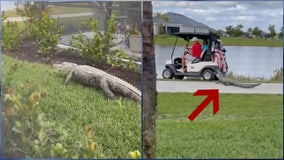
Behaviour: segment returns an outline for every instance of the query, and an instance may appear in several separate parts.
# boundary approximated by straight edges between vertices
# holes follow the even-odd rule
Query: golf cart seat
[[[207,49],[206,49],[202,52],[201,56],[201,60],[204,61],[211,61],[212,59],[212,57],[209,53]]]
[[[200,55],[201,59],[202,58],[207,50],[208,49],[204,49]]]
[[[203,50],[200,56],[202,58],[196,58],[191,62],[192,64],[195,63],[199,63],[201,61],[206,61],[207,60],[208,62],[207,58],[208,60],[208,56],[206,55],[209,55],[205,53],[207,53],[207,49],[206,49],[204,50]],[[211,58],[210,59],[211,61]]]
[[[196,58],[190,63],[195,64],[193,63],[198,63],[202,60],[200,58]]]

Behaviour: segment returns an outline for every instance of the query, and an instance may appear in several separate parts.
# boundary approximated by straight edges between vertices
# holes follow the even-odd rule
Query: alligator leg
[[[100,81],[100,86],[104,92],[109,98],[114,99],[115,97],[113,93],[111,91],[108,85],[106,78],[102,78]]]
[[[65,84],[67,84],[70,80],[73,75],[74,71],[75,70],[71,70],[67,76],[66,81],[65,79]]]

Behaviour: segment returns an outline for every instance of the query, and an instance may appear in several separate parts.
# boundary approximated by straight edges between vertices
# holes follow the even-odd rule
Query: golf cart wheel
[[[209,80],[207,81],[213,80],[215,75],[214,74],[212,70],[208,69],[207,69],[203,71],[202,76],[204,80]]]
[[[173,74],[172,70],[171,70],[168,68],[167,68],[163,70],[162,75],[164,79],[172,79],[173,78]]]

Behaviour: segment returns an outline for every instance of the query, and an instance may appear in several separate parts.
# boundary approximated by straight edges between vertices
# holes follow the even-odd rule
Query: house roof
[[[196,21],[181,14],[170,12],[163,14],[164,16],[168,17],[168,21],[165,23],[173,24],[178,24],[189,27],[195,27],[209,29],[211,28],[207,26],[206,25]],[[160,17],[154,17],[154,22],[157,23],[164,23],[166,22]]]

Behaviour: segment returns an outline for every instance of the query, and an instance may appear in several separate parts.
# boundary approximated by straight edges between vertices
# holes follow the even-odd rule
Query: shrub
[[[4,22],[2,26],[2,46],[4,50],[9,50],[16,49],[18,47],[19,41],[19,33],[20,33],[18,24],[16,23],[18,22],[14,22],[6,21],[8,22]],[[7,18],[4,11],[2,11],[1,19],[3,23]]]
[[[16,62],[9,67],[2,68],[6,78],[3,79],[1,96],[3,97],[2,106],[2,145],[6,147],[2,148],[3,156],[0,158],[66,158],[70,159],[87,158],[104,158],[105,156],[101,151],[100,147],[93,137],[92,128],[88,125],[78,133],[76,133],[77,137],[70,136],[70,130],[66,129],[64,124],[59,123],[55,120],[50,118],[48,114],[43,112],[45,109],[41,100],[48,96],[45,92],[41,92],[37,90],[36,84],[26,81],[21,84],[14,83],[18,66]],[[140,155],[139,151],[129,152],[130,158],[138,158]],[[5,66],[6,62],[2,62]],[[128,156],[126,152],[124,156]]]
[[[53,122],[49,121],[45,113],[43,113],[40,104],[40,99],[48,96],[43,92],[41,93],[36,91],[36,85],[30,82],[23,82],[20,86],[12,84],[13,76],[17,69],[17,64],[13,64],[6,73],[8,73],[3,82],[2,85],[3,90],[1,96],[3,97],[2,106],[2,145],[6,147],[3,148],[3,157],[8,158],[77,158],[81,157],[86,158],[102,158],[104,155],[98,152],[98,147],[91,135],[91,128],[88,126],[86,127],[85,134],[78,139],[72,140],[71,144],[67,135],[66,131]]]
[[[282,81],[283,79],[283,68],[282,67],[279,69],[277,69],[273,71],[274,73],[274,75],[269,79],[271,80]]]
[[[36,24],[39,19],[39,13],[38,15],[39,8],[37,4],[33,1],[17,1],[16,3],[15,1],[16,8],[16,12],[21,16],[26,18],[26,20],[24,20],[25,26],[26,24],[25,30],[26,30],[27,38],[35,38],[36,34],[36,32],[34,32]]]
[[[50,53],[50,51],[54,50],[54,49],[58,42],[60,35],[60,33],[64,30],[64,26],[59,27],[59,29],[56,29],[56,23],[54,19],[50,18],[50,17],[47,12],[42,12],[42,17],[40,21],[38,21],[36,26],[35,27],[36,37],[36,41],[39,45],[40,47],[38,52],[40,53],[47,54],[47,55],[48,57],[51,56],[47,53]]]
[[[121,50],[116,50],[114,51],[110,54],[109,54],[107,58],[107,62],[108,64],[113,66],[116,67],[121,67],[123,68],[132,70],[136,72],[141,72],[141,69],[138,64],[135,64],[135,61],[134,61],[130,59],[128,54]]]
[[[84,56],[96,63],[104,64],[108,64],[112,66],[133,69],[136,71],[140,71],[140,70],[137,66],[131,59],[129,55],[125,52],[121,50],[116,50],[110,53],[109,50],[113,45],[113,42],[117,26],[115,19],[115,15],[113,14],[112,14],[110,19],[106,22],[106,25],[104,33],[100,32],[98,29],[98,20],[93,18],[90,18],[88,24],[89,26],[92,30],[94,35],[92,40],[89,40],[87,36],[80,31],[78,35],[72,37],[71,45],[78,49],[82,54]],[[128,59],[126,61],[122,60],[124,59]]]
[[[19,157],[42,157],[46,156],[46,152],[50,149],[49,146],[52,142],[52,137],[56,134],[51,129],[56,125],[47,121],[44,113],[40,112],[39,103],[40,99],[47,95],[44,93],[36,92],[35,89],[34,84],[27,82],[25,82],[19,86],[14,85],[10,84],[13,74],[17,69],[17,64],[13,64],[10,69],[8,76],[2,84],[3,91],[1,96],[3,97],[2,106],[2,143],[4,147],[3,150],[4,157],[8,157],[12,156]]]
[[[26,30],[26,37],[29,38],[35,38],[37,43],[39,44],[39,48],[38,52],[47,55],[47,58],[51,57],[50,56],[49,52],[50,53],[55,47],[58,41],[60,35],[64,28],[63,26],[57,27],[56,26],[55,20],[51,18],[50,17],[47,10],[42,11],[42,13],[40,16],[39,12],[39,7],[37,3],[33,1],[27,2],[23,2],[19,1],[15,3],[17,7],[16,10],[19,15],[26,18],[24,22],[26,26],[25,28]]]
[[[88,24],[92,27],[93,34],[93,39],[94,40],[90,41],[87,36],[80,31],[79,30],[79,34],[77,36],[73,36],[71,41],[71,45],[79,49],[79,50],[82,54],[84,56],[93,61],[98,63],[100,62],[105,63],[106,61],[106,54],[104,53],[103,52],[105,45],[101,42],[103,42],[103,37],[102,33],[98,31],[98,20],[91,17]]]

